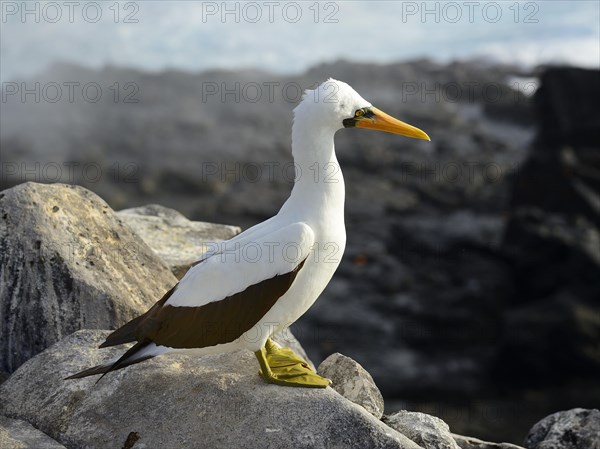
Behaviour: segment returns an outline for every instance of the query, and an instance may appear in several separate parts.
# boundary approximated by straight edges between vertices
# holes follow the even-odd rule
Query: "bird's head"
[[[343,128],[360,128],[376,130],[403,135],[409,137],[430,140],[429,136],[420,129],[396,119],[378,109],[364,99],[349,85],[341,81],[335,80],[331,78],[314,89],[306,91],[301,102],[294,111],[296,119],[300,117],[314,125],[318,124],[336,130]]]

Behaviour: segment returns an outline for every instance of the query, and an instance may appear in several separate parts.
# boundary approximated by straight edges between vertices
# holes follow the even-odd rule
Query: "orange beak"
[[[422,139],[430,141],[431,140],[425,132],[413,126],[399,120],[374,107],[367,108],[373,114],[367,114],[355,118],[355,127],[382,131],[414,138]]]

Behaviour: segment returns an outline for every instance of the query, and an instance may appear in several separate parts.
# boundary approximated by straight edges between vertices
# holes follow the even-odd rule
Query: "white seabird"
[[[112,333],[100,347],[105,347],[131,342],[137,343],[116,360],[72,375],[70,379],[105,373],[164,354],[183,353],[198,355],[247,349],[254,352],[261,368],[260,375],[268,382],[287,386],[326,387],[330,382],[314,373],[307,363],[289,349],[280,347],[271,340],[271,336],[292,324],[311,307],[329,282],[340,263],[345,246],[344,204],[345,194],[344,180],[335,154],[334,134],[342,128],[362,128],[378,130],[416,138],[430,140],[426,133],[386,114],[374,107],[346,83],[330,79],[314,90],[306,91],[301,102],[294,110],[292,133],[292,152],[298,173],[290,196],[277,215],[232,238],[189,269],[185,276],[149,310]]]

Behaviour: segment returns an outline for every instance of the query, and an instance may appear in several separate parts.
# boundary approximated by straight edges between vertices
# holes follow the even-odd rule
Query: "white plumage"
[[[213,253],[206,261],[195,266],[182,278],[176,291],[166,303],[178,306],[197,306],[218,300],[244,290],[247,286],[290,271],[306,258],[305,264],[291,287],[256,325],[226,349],[231,350],[243,348],[255,351],[263,347],[271,333],[289,326],[310,308],[329,282],[340,262],[345,248],[346,236],[344,221],[344,208],[345,192],[343,176],[335,154],[334,134],[343,127],[342,119],[354,116],[355,110],[372,106],[344,82],[329,80],[314,91],[306,91],[301,102],[295,109],[292,133],[292,152],[298,173],[291,195],[276,216],[249,229],[225,243],[219,253]],[[322,178],[315,178],[316,163]]]
[[[129,323],[108,338],[105,346],[138,340],[138,344],[117,361],[87,370],[72,377],[83,377],[120,368],[143,359],[171,352],[198,354],[230,351],[244,348],[255,352],[264,371],[270,369],[261,362],[260,354],[272,335],[290,325],[309,309],[326,287],[340,263],[345,247],[344,203],[345,195],[344,179],[335,154],[334,134],[344,127],[368,128],[428,139],[425,133],[393,118],[375,108],[345,83],[331,79],[314,90],[305,92],[302,101],[295,109],[292,131],[292,152],[297,170],[295,183],[290,196],[276,216],[245,231],[214,250],[186,273],[174,290],[145,315]],[[201,333],[208,324],[202,320],[206,312],[222,320],[214,325],[226,328],[234,323],[243,330],[229,338],[211,334],[208,345],[197,339],[191,339],[197,344],[181,343],[184,333]],[[267,312],[249,322],[244,318],[253,314],[260,305]],[[199,313],[197,321],[186,317],[187,310]],[[182,321],[181,329],[173,328],[175,319]],[[155,321],[149,325],[146,316]]]

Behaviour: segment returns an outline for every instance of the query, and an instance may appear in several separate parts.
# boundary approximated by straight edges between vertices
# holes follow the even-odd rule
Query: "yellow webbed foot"
[[[269,339],[264,348],[255,353],[261,367],[259,373],[267,382],[284,386],[315,388],[325,388],[331,384],[331,381],[316,374],[309,364],[296,354],[290,348],[281,348]]]

